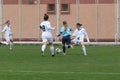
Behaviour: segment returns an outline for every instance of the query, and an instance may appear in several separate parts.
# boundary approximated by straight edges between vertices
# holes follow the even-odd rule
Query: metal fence
[[[98,41],[102,39],[107,41],[108,40],[115,41],[119,41],[120,39],[120,0],[114,0],[114,3],[110,4],[99,4],[100,0],[94,0],[95,4],[83,4],[82,5],[81,0],[76,0],[74,4],[70,4],[70,12],[67,14],[62,14],[61,11],[61,1],[63,0],[55,0],[54,5],[55,3],[55,9],[56,9],[54,14],[49,14],[50,16],[50,20],[53,25],[53,26],[57,26],[57,27],[56,31],[53,31],[54,39],[58,40],[55,37],[59,30],[62,25],[62,21],[65,20],[67,20],[70,25],[75,29],[75,23],[77,22],[81,22],[85,27],[85,28],[88,32],[90,39],[97,42]],[[4,0],[0,0],[0,25],[8,19],[12,20],[11,21],[12,28],[14,41],[15,40],[21,41],[24,40],[35,40],[39,41],[41,36],[41,32],[38,27],[43,18],[43,14],[46,13],[47,13],[47,4],[44,4],[40,2],[43,0],[27,0],[31,4],[24,4],[22,3],[26,0],[18,0],[17,3],[18,4],[4,4]],[[4,38],[2,34],[0,34],[0,39],[3,40]],[[3,26],[0,26],[0,30],[2,30]],[[74,21],[74,25],[73,23]],[[109,9],[111,10],[108,10]]]
[[[120,37],[120,0],[116,0],[116,32],[115,36],[116,42],[119,41]]]

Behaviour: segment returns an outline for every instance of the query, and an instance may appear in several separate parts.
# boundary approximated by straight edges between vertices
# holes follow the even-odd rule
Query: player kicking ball
[[[77,28],[74,32],[72,36],[73,41],[72,39],[71,43],[72,41],[72,45],[73,43],[76,44],[80,44],[82,46],[82,50],[83,50],[85,56],[87,56],[86,47],[85,48],[84,38],[86,38],[88,43],[90,42],[88,35],[86,31],[82,26],[82,24],[78,23],[76,23],[76,28]]]
[[[63,25],[60,30],[59,34],[56,36],[58,37],[62,36],[62,45],[63,55],[64,55],[68,54],[66,52],[66,48],[71,48],[71,36],[72,28],[69,26],[68,25],[66,21],[63,21]]]
[[[46,47],[49,42],[50,46],[50,49],[52,57],[54,57],[55,56],[53,42],[53,37],[51,31],[52,30],[56,29],[52,27],[51,26],[51,25],[49,21],[48,22],[49,16],[46,14],[44,14],[44,21],[40,24],[40,28],[42,31],[42,46],[41,49],[43,57],[44,55],[44,54]]]
[[[12,50],[13,44],[12,34],[10,26],[10,20],[8,20],[3,24],[1,25],[5,25],[2,31],[1,32],[1,33],[5,33],[4,34],[6,42],[0,42],[0,44],[3,44],[10,45],[9,49]]]

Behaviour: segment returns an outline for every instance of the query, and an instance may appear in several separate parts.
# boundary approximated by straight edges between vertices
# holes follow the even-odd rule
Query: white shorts
[[[84,42],[84,37],[78,37],[80,38],[76,38],[72,40],[73,43],[78,44],[82,42]]]
[[[43,42],[47,42],[52,43],[53,41],[53,39],[51,38],[43,38],[42,40]]]
[[[8,35],[10,36],[5,36],[5,39],[8,43],[11,39],[12,41],[12,35]]]
[[[49,43],[53,42],[53,39],[52,34],[42,34],[42,41],[45,42],[49,42]]]

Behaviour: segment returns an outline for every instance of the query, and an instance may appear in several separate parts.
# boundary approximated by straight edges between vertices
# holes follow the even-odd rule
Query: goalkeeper
[[[66,55],[66,44],[68,49],[69,48],[71,47],[71,36],[72,28],[69,26],[68,26],[66,21],[63,21],[63,27],[61,27],[59,34],[56,36],[58,37],[62,36],[62,43],[63,55]]]

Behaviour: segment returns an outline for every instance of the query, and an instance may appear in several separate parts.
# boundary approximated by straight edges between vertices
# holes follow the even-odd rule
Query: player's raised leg
[[[4,41],[5,42],[0,42],[1,46],[3,44],[4,45],[8,45],[8,43]]]
[[[82,49],[85,56],[87,56],[86,48],[84,44],[84,42],[81,42]]]

